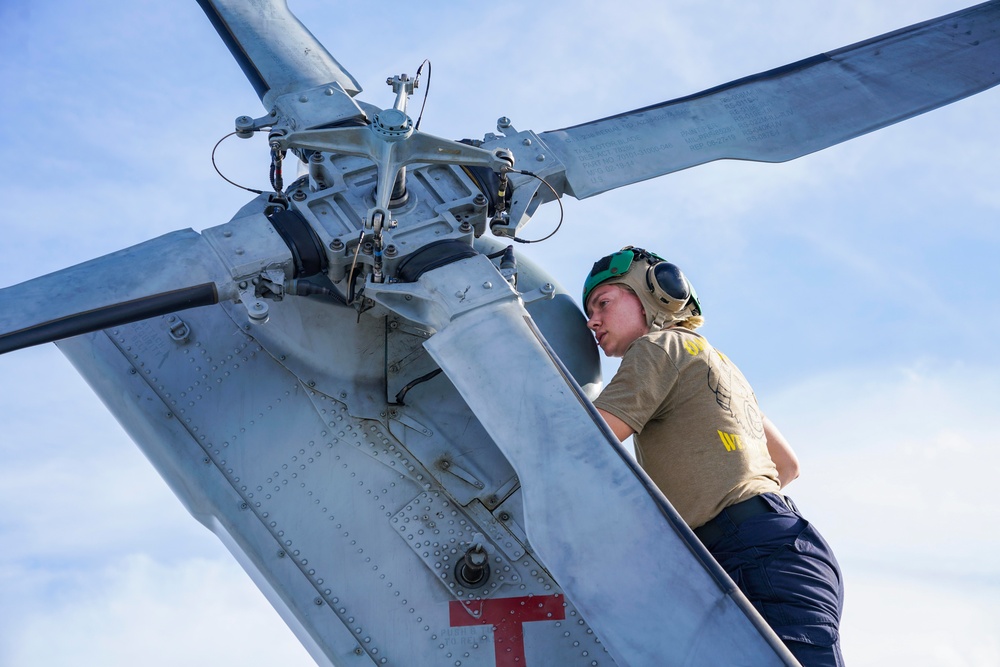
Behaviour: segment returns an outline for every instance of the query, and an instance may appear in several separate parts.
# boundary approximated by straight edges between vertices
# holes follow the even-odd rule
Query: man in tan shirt
[[[780,491],[799,474],[799,463],[787,441],[760,410],[751,387],[737,367],[695,330],[703,323],[698,297],[678,267],[645,250],[629,247],[596,262],[584,286],[583,303],[597,343],[608,356],[622,357],[621,367],[594,404],[620,441],[632,435],[638,461],[674,507],[803,665],[843,666],[838,637],[844,590],[839,567],[828,544]]]

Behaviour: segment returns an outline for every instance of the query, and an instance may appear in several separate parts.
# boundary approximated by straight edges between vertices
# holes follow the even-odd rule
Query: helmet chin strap
[[[657,331],[665,328],[674,321],[674,318],[669,314],[662,311],[654,315],[653,319],[650,325],[650,331]]]
[[[653,318],[650,324],[650,331],[656,331],[668,328],[674,324],[685,320],[693,315],[692,307],[688,306],[678,313],[673,314],[663,310],[660,310],[654,314]]]

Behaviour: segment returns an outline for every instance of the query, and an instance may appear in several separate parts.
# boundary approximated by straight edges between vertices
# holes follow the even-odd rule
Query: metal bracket
[[[498,301],[515,300],[516,294],[513,289],[499,273],[495,265],[482,254],[426,272],[416,283],[366,283],[364,295],[382,306],[410,321],[437,331],[441,330],[453,319],[464,313]]]
[[[550,283],[546,283],[534,290],[521,294],[522,302],[526,305],[537,301],[554,299],[555,291],[555,287]]]
[[[191,333],[190,327],[181,319],[175,315],[168,316],[168,334],[176,343],[186,343]]]
[[[404,426],[413,430],[425,436],[430,437],[433,435],[433,431],[398,408],[392,408],[389,413],[389,418],[396,421]]]
[[[448,458],[443,458],[438,461],[437,466],[439,469],[452,475],[480,490],[485,487],[484,483],[477,478],[469,471],[456,464]]]
[[[364,111],[344,89],[338,82],[333,82],[304,90],[279,96],[275,101],[272,111],[268,115],[255,119],[246,115],[238,117],[235,121],[236,135],[242,138],[251,138],[254,132],[267,128],[283,127],[291,131],[321,127],[354,119],[361,123],[367,122],[367,116]]]

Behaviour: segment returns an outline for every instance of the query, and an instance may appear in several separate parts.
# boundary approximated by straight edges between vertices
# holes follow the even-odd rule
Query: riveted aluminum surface
[[[420,495],[391,518],[391,522],[409,546],[429,569],[458,600],[471,600],[491,597],[501,592],[505,587],[520,584],[520,576],[508,558],[493,545],[487,549],[491,574],[485,585],[481,588],[469,589],[455,575],[456,564],[474,543],[476,534],[482,532],[482,526],[463,512],[451,501],[437,492],[428,492]]]
[[[494,493],[493,507],[517,492],[516,478],[447,378],[441,376],[410,389],[405,408],[394,408],[386,402],[386,364],[390,347],[403,355],[397,359],[408,378],[427,367],[426,353],[417,349],[426,338],[408,325],[391,328],[384,318],[358,317],[355,311],[298,297],[272,303],[268,322],[252,322],[240,305],[227,304],[185,311],[188,338],[180,345],[171,334],[177,322],[163,316],[61,344],[195,517],[219,535],[321,665],[461,664],[473,667],[493,667],[508,648],[523,651],[525,665],[589,665],[603,650],[556,583],[512,529],[524,517],[498,519],[483,503]],[[391,522],[417,499],[457,512],[466,523],[457,544],[480,532],[491,545],[491,569],[502,583],[479,591],[460,590],[465,605],[481,603],[479,617],[462,607],[453,588],[455,555],[448,551],[450,569],[444,582]],[[448,490],[470,485],[433,467],[448,449],[458,464],[489,482],[488,488],[457,498]],[[484,624],[499,610],[516,612],[510,622]],[[333,353],[339,363],[314,366]],[[436,442],[424,451],[413,443]],[[406,344],[388,344],[396,336]],[[506,472],[488,474],[493,466]]]

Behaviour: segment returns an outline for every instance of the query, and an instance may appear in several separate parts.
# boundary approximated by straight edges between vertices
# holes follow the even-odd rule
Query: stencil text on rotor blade
[[[736,140],[735,129],[730,125],[721,125],[714,123],[707,123],[695,129],[682,130],[681,135],[687,145],[688,149],[692,151],[697,151],[731,143]]]
[[[762,103],[756,93],[745,90],[723,95],[720,100],[722,106],[736,124],[746,141],[752,143],[763,141],[778,135],[784,119],[794,115],[794,109],[777,109],[767,103]]]
[[[588,145],[574,144],[574,152],[580,161],[580,165],[590,178],[598,178],[603,174],[612,173],[635,165],[635,159],[650,154],[671,148],[672,144],[668,143],[652,146],[641,146],[641,137],[634,135],[605,140],[595,144]],[[621,128],[609,128],[619,133]]]

